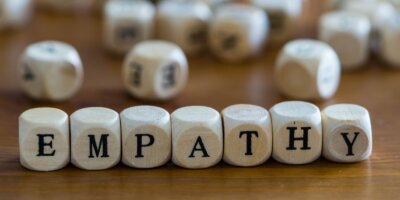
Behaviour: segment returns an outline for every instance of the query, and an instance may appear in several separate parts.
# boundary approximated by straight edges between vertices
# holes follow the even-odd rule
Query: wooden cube
[[[197,54],[205,50],[207,46],[207,41],[206,40],[208,24],[212,14],[210,9],[205,3],[198,1],[163,1],[158,5],[157,14],[157,37],[160,39],[170,41],[181,47],[186,54],[191,55]]]
[[[268,111],[261,107],[253,105],[240,104],[227,107],[222,111],[224,128],[224,151],[223,160],[227,163],[232,165],[245,167],[256,166],[261,164],[268,160],[272,152],[272,128],[271,119]]]
[[[262,9],[250,5],[232,4],[225,4],[227,5],[222,5],[217,9],[210,26],[208,36],[210,49],[215,56],[224,61],[233,62],[240,62],[255,56],[261,51],[266,41],[269,30],[269,25],[268,17]]]
[[[11,29],[20,28],[28,22],[31,16],[32,12],[32,0],[4,0],[0,1],[0,30],[7,29]]]
[[[303,100],[318,99],[328,99],[334,95],[338,87],[340,81],[341,71],[340,62],[338,57],[334,50],[327,44],[319,41],[306,39],[300,39],[289,42],[285,45],[281,51],[275,67],[275,79],[278,89],[285,95],[291,98]]]
[[[339,104],[335,105],[329,106],[322,111],[323,133],[323,156],[329,160],[336,162],[356,162],[368,159],[372,151],[372,133],[370,117],[368,111],[364,108],[360,106],[351,104]]]
[[[130,1],[112,0],[107,2],[104,8],[104,44],[110,51],[121,54],[127,53],[133,46],[142,41],[150,39],[153,37],[153,33],[155,13],[155,9],[152,3],[145,1]]]
[[[19,116],[19,140],[20,162],[22,166],[31,170],[40,171],[51,171],[60,169],[66,166],[70,160],[70,149],[69,140],[70,142],[68,115],[64,112],[58,109],[52,108],[35,108],[26,111]]]
[[[312,104],[299,101],[287,101],[274,105],[270,111],[272,119],[273,135],[273,158],[279,162],[289,164],[305,164],[313,162],[320,157],[322,150],[322,137],[321,114],[319,108]]]
[[[254,5],[263,9],[267,13],[270,20],[270,41],[273,43],[281,43],[287,41],[293,37],[296,30],[296,24],[298,23],[302,13],[302,8],[303,0],[251,0]]]
[[[319,31],[319,39],[329,44],[337,53],[343,68],[343,69],[348,70],[355,69],[363,66],[368,59],[370,50],[370,43],[371,25],[367,16],[361,14],[343,11],[335,11],[323,15],[320,20]]]
[[[187,60],[182,50],[174,44],[163,41],[154,40],[150,41],[144,41],[135,46],[127,56],[123,66],[123,79],[126,89],[131,95],[140,99],[149,100],[165,100],[173,98],[181,92],[186,84],[188,73],[188,65]]]
[[[29,45],[24,52],[21,58],[19,68],[19,81],[26,94],[32,98],[40,100],[60,101],[67,100],[77,93],[80,88],[83,81],[83,70],[81,60],[79,55],[75,48],[70,45],[61,42],[53,41],[44,41]]]
[[[380,46],[380,57],[393,68],[400,68],[400,57],[398,54],[398,50],[400,46],[400,16],[398,13],[394,18],[388,21],[388,23],[383,26],[380,33],[381,38],[379,48]]]
[[[172,159],[173,163],[181,167],[187,168],[198,169],[210,167],[217,164],[221,160],[223,152],[223,132],[221,118],[220,114],[215,110],[211,108],[202,106],[190,106],[181,108],[172,113],[171,117],[172,123]]]
[[[108,108],[96,107],[92,107],[88,108],[84,108],[76,111],[71,115],[71,162],[78,168],[89,170],[101,170],[110,168],[120,162],[121,152],[121,141],[120,122],[118,113]]]
[[[152,106],[135,106],[124,110],[120,115],[121,119],[122,135],[122,162],[130,167],[141,168],[152,168],[162,166],[170,160],[172,151],[171,146],[171,129],[170,116],[168,112],[161,108]]]
[[[389,20],[396,14],[396,10],[393,5],[386,1],[376,0],[354,0],[348,1],[348,0],[343,2],[342,9],[349,12],[362,14],[366,16],[370,19],[373,31],[379,31],[384,24]]]

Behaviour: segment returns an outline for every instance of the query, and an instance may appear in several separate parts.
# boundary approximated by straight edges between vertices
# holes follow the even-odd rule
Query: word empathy
[[[199,169],[213,166],[222,160],[230,165],[247,167],[261,165],[272,156],[278,162],[289,164],[304,164],[313,162],[322,155],[327,159],[336,162],[355,162],[367,159],[372,152],[372,134],[370,118],[367,110],[361,106],[349,104],[332,105],[320,112],[319,108],[312,104],[299,101],[287,101],[273,106],[270,111],[258,106],[241,104],[231,106],[223,110],[221,114],[212,108],[201,106],[182,107],[171,114],[161,108],[150,106],[137,106],[126,109],[119,114],[111,109],[98,107],[84,108],[73,113],[70,117],[63,111],[53,108],[36,108],[25,111],[19,118],[19,139],[21,164],[28,169],[39,171],[50,171],[63,168],[70,162],[81,169],[92,170],[100,170],[110,168],[122,160],[125,165],[136,168],[152,168],[161,166],[171,160],[175,164],[184,168]]]

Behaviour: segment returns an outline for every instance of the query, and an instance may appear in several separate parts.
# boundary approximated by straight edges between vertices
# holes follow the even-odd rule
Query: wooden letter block
[[[299,101],[289,101],[280,103],[272,107],[270,111],[271,112],[273,132],[273,158],[280,162],[288,164],[305,164],[310,163],[319,158],[322,152],[322,139],[321,114],[319,108],[312,104]]]
[[[302,7],[303,0],[251,0],[254,5],[264,9],[268,16],[270,20],[270,29],[271,27],[270,36],[270,41],[273,43],[280,43],[284,42],[293,37],[296,29],[296,24],[299,20],[301,16],[302,12]]]
[[[400,15],[396,15],[393,19],[389,20],[388,23],[383,26],[380,33],[381,38],[380,43],[380,55],[384,61],[390,65],[392,67],[396,68],[400,68],[400,57],[398,53],[400,45]]]
[[[371,24],[367,16],[361,14],[342,11],[337,11],[335,12],[331,12],[323,15],[320,21],[320,25],[319,36],[320,40],[324,41],[331,45],[336,52],[344,69],[355,69],[361,67],[368,60],[370,49],[370,42]]]
[[[120,114],[121,118],[122,134],[122,162],[130,167],[141,168],[152,168],[162,166],[170,160],[171,156],[171,129],[170,116],[168,112],[161,108],[150,106],[137,106],[126,109]]]
[[[20,28],[28,22],[31,16],[32,12],[32,0],[1,0],[0,3],[0,30],[7,29],[11,29]]]
[[[372,151],[372,132],[370,118],[368,111],[361,106],[349,104],[339,104],[330,106],[324,109],[322,113],[323,125],[323,156],[329,160],[336,162],[356,162],[368,159]]]
[[[127,56],[123,66],[123,79],[126,88],[132,96],[147,100],[167,100],[173,98],[183,89],[186,84],[188,73],[188,64],[185,55],[179,47],[169,42],[152,40],[154,41],[144,41],[135,46]]]
[[[328,99],[334,95],[338,87],[340,81],[341,71],[339,58],[333,49],[325,43],[315,40],[301,39],[289,42],[282,49],[277,61],[275,68],[275,81],[280,91],[285,95],[292,98],[305,100],[316,99]]]
[[[78,53],[75,48],[65,43],[54,41],[45,41],[43,42],[35,43],[27,47],[21,58],[19,69],[19,81],[26,94],[32,98],[41,100],[60,101],[70,99],[79,89],[83,81],[83,72],[81,60]]]
[[[105,5],[104,12],[104,42],[106,47],[111,51],[121,54],[127,53],[133,46],[141,41],[150,39],[153,35],[154,18],[155,14],[155,9],[152,3],[145,1],[131,1],[111,0]]]
[[[21,165],[31,170],[40,171],[51,171],[60,169],[66,166],[70,160],[69,130],[68,115],[64,112],[58,109],[52,108],[36,108],[25,111],[19,118],[19,139],[20,161]]]
[[[224,128],[224,154],[223,159],[226,163],[237,166],[242,166],[246,167],[259,165],[268,160],[272,152],[272,128],[271,119],[268,111],[261,107],[253,105],[246,105],[243,104],[239,105],[234,105],[227,108],[222,111]]]
[[[121,152],[121,141],[120,122],[118,113],[108,108],[96,107],[91,107],[78,110],[71,115],[71,158],[72,164],[82,169],[91,170],[101,170],[110,168],[120,162]]]
[[[393,18],[393,17],[396,13],[396,10],[393,5],[388,2],[380,0],[344,0],[343,3],[342,10],[344,10],[353,13],[358,13],[368,17],[371,22],[372,27],[373,31],[379,31],[382,26],[384,26],[387,21]]]
[[[200,1],[194,1],[164,1],[159,4],[157,11],[157,37],[164,40],[170,41],[181,47],[186,54],[193,55],[205,50],[207,46],[207,30],[209,21],[212,15],[210,8],[204,3]]]
[[[181,108],[172,113],[171,117],[172,123],[172,147],[173,151],[172,156],[172,161],[178,166],[186,168],[198,169],[210,167],[217,164],[221,160],[223,152],[223,132],[221,118],[220,114],[212,108],[200,106],[190,106]]]
[[[230,62],[239,62],[254,56],[261,51],[266,41],[269,30],[269,24],[268,17],[262,9],[250,5],[230,4],[223,5],[218,8],[209,28],[209,45],[213,53],[222,60]]]

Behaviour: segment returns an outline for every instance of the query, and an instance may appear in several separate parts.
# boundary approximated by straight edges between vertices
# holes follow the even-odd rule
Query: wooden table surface
[[[323,102],[314,102],[321,108],[334,103],[354,103],[362,105],[369,109],[372,118],[374,146],[373,153],[369,160],[354,164],[338,164],[321,159],[311,164],[299,166],[284,165],[272,160],[261,166],[253,168],[245,168],[233,167],[223,163],[210,169],[198,170],[188,170],[179,168],[171,164],[157,169],[147,170],[132,169],[121,164],[112,169],[101,171],[84,171],[71,166],[59,171],[44,173],[28,171],[19,165],[18,138],[18,117],[24,110],[39,106],[51,106],[63,109],[69,114],[80,108],[90,106],[102,106],[121,111],[125,108],[136,105],[149,104],[160,106],[170,111],[183,106],[192,105],[205,105],[220,110],[227,106],[238,103],[246,103],[255,104],[270,108],[276,103],[287,100],[278,93],[272,77],[274,63],[279,47],[268,47],[264,53],[254,60],[236,65],[220,63],[208,54],[190,59],[190,79],[184,92],[175,99],[164,103],[142,102],[131,98],[124,90],[121,79],[121,57],[111,55],[104,50],[101,41],[101,18],[92,13],[61,14],[37,13],[31,23],[21,31],[1,33],[0,38],[0,177],[0,199],[110,199],[211,199],[308,199],[312,198],[337,199],[398,199],[400,186],[400,132],[399,114],[400,108],[400,70],[396,71],[385,67],[376,57],[363,69],[355,72],[344,73],[339,90],[333,99]],[[46,103],[32,101],[23,94],[17,83],[16,72],[18,58],[26,46],[33,42],[48,39],[62,40],[75,46],[81,54],[85,67],[85,79],[83,87],[73,99],[62,103]],[[297,35],[303,37],[315,37],[315,24],[322,7],[317,0],[310,0]]]

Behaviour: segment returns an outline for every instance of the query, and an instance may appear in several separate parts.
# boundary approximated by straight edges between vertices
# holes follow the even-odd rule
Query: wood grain
[[[113,169],[95,172],[79,170],[71,165],[60,171],[45,173],[32,172],[22,168],[19,163],[18,140],[18,116],[26,109],[38,106],[52,106],[63,109],[69,114],[80,108],[88,106],[104,106],[120,111],[129,106],[147,104],[160,106],[171,112],[179,107],[190,105],[204,105],[220,110],[232,104],[241,103],[255,104],[268,108],[286,99],[279,94],[273,81],[272,70],[279,48],[270,46],[259,58],[237,65],[218,63],[210,54],[190,59],[190,77],[187,87],[181,95],[175,99],[164,103],[136,101],[127,95],[122,84],[121,73],[122,58],[112,56],[104,50],[101,41],[101,19],[93,13],[77,13],[73,15],[64,14],[38,13],[28,27],[20,31],[0,34],[0,128],[0,199],[156,199],[284,199],[344,199],[397,199],[400,182],[400,133],[399,113],[400,107],[400,71],[388,69],[375,56],[365,69],[351,73],[344,73],[338,92],[332,100],[315,103],[322,108],[333,103],[351,103],[360,104],[370,110],[373,126],[374,148],[372,156],[369,160],[354,164],[338,164],[321,159],[314,163],[300,166],[283,165],[271,160],[257,168],[241,168],[229,166],[223,163],[213,168],[202,170],[187,170],[171,165],[151,170],[138,170],[119,165]],[[83,87],[76,97],[67,102],[57,104],[32,101],[26,97],[18,86],[16,69],[18,57],[29,43],[46,39],[55,39],[67,42],[75,46],[81,54],[85,68],[85,79]],[[298,33],[298,37],[315,37],[315,24],[322,7],[319,0],[308,0],[307,8]]]

